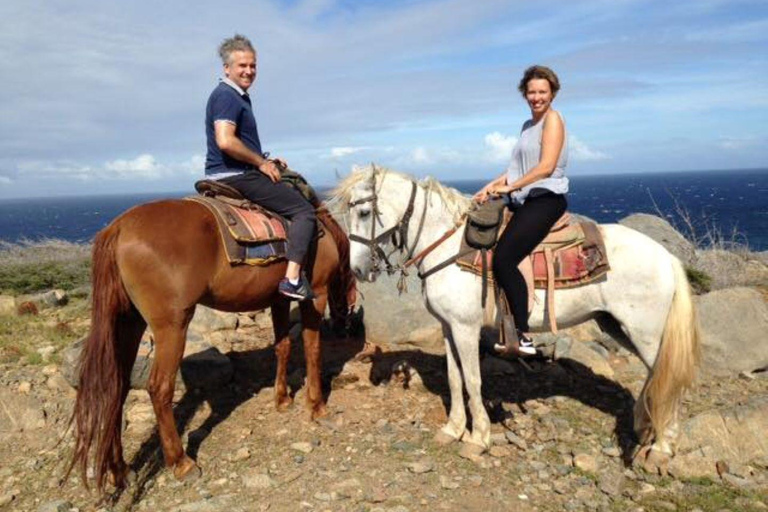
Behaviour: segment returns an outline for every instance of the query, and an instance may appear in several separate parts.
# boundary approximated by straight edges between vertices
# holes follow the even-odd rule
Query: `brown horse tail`
[[[350,251],[350,246],[348,238],[339,224],[325,207],[321,206],[317,211],[317,216],[336,242],[339,258],[339,268],[330,284],[329,295],[329,308],[334,325],[348,326],[348,322],[356,302],[356,281],[350,265],[349,257]]]
[[[73,456],[66,473],[66,479],[76,465],[80,469],[84,486],[88,487],[87,471],[91,449],[95,447],[93,460],[97,489],[103,490],[106,478],[110,472],[118,480],[122,479],[123,468],[117,466],[122,463],[121,432],[122,405],[129,386],[130,373],[135,357],[124,353],[126,348],[118,343],[118,324],[133,307],[122,282],[116,260],[116,244],[119,233],[117,222],[98,233],[95,239],[92,254],[92,308],[90,333],[85,341],[80,355],[79,384],[72,420],[75,424],[75,446]],[[131,361],[125,361],[126,355]]]

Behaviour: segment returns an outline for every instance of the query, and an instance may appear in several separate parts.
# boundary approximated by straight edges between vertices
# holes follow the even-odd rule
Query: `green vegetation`
[[[0,241],[0,293],[22,294],[57,288],[69,290],[88,284],[90,279],[90,246],[52,239],[39,242],[23,242],[16,245]]]
[[[707,273],[686,265],[685,269],[688,280],[692,288],[694,293],[698,295],[708,293],[711,289],[712,278]]]
[[[87,316],[89,304],[85,299],[75,299],[65,306],[60,308],[43,310],[39,315],[18,316],[14,315],[0,315],[0,363],[9,363],[22,361],[27,364],[35,365],[58,361],[58,352],[87,333]],[[37,349],[51,345],[54,350],[46,362]]]

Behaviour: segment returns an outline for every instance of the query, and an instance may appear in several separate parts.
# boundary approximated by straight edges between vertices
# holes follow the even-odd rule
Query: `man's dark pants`
[[[314,209],[310,203],[297,191],[288,185],[280,182],[275,183],[260,171],[248,170],[241,174],[224,178],[219,181],[235,188],[251,201],[291,221],[287,235],[288,239],[287,260],[302,264],[315,233],[316,227],[316,219]]]

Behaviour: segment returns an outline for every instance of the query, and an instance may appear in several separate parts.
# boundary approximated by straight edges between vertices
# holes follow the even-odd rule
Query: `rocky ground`
[[[53,345],[48,336],[34,336],[17,358],[4,346],[0,357],[0,510],[41,511],[127,510],[196,512],[217,511],[309,511],[528,510],[768,511],[768,454],[763,427],[768,419],[768,380],[763,372],[732,376],[703,376],[684,404],[686,447],[674,476],[660,476],[632,467],[631,411],[646,374],[637,357],[616,348],[576,342],[569,355],[554,362],[530,362],[529,367],[488,356],[483,361],[484,394],[492,418],[494,445],[489,453],[472,461],[460,458],[457,446],[438,447],[431,438],[446,419],[448,391],[444,357],[436,352],[391,347],[365,361],[354,359],[365,343],[361,338],[336,339],[331,332],[323,332],[325,378],[330,415],[313,423],[304,408],[303,365],[300,343],[294,343],[290,377],[296,403],[287,413],[276,413],[272,402],[274,366],[268,313],[219,315],[206,310],[190,336],[190,352],[205,353],[217,371],[185,370],[176,398],[176,414],[188,451],[204,470],[200,479],[180,485],[163,467],[150,403],[146,391],[132,390],[126,406],[124,438],[126,457],[137,475],[127,490],[100,501],[97,493],[86,491],[76,476],[61,482],[72,444],[66,430],[75,392],[68,383],[67,346],[87,331],[87,301],[82,298],[27,319],[40,329],[69,330]],[[709,441],[718,426],[745,434]],[[0,314],[6,328],[21,329],[18,317]],[[138,367],[151,360],[151,352],[145,351]]]

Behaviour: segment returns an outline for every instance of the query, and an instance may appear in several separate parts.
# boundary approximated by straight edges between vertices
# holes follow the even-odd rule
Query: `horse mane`
[[[469,198],[454,188],[443,185],[438,180],[431,176],[418,180],[410,175],[374,164],[364,166],[355,166],[350,174],[341,180],[339,184],[332,190],[328,201],[334,210],[347,213],[353,189],[362,182],[370,180],[371,173],[381,174],[383,176],[379,184],[388,176],[396,177],[416,184],[423,189],[430,200],[435,195],[440,199],[445,208],[453,214],[454,221],[458,221],[468,209],[471,203]]]

